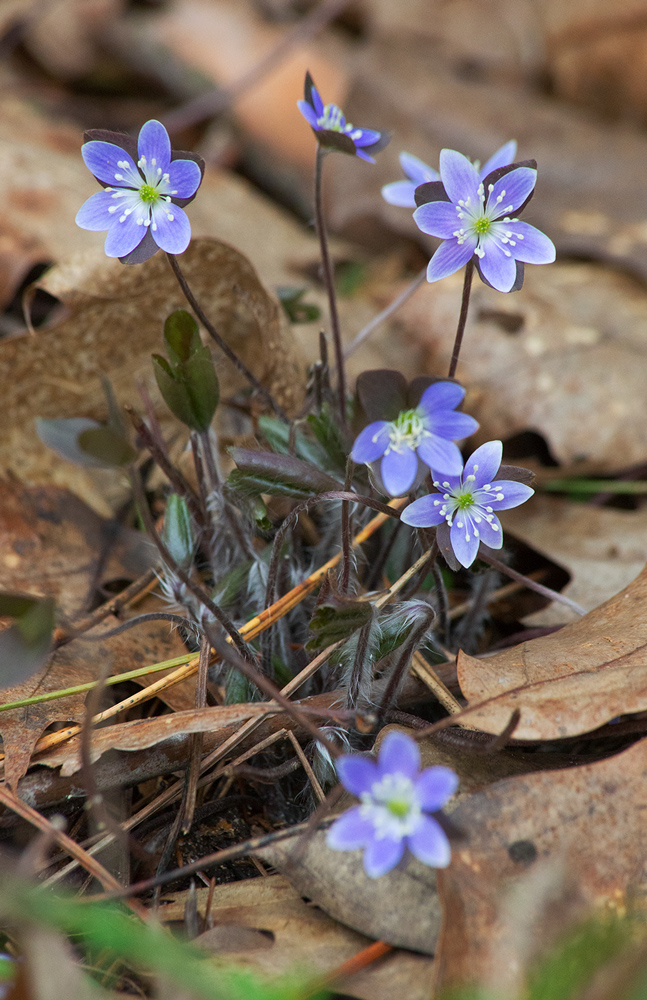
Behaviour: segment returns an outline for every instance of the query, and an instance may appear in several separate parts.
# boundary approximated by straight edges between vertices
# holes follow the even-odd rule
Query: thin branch
[[[426,278],[427,266],[425,266],[405,289],[386,307],[364,326],[349,345],[344,349],[344,356],[347,360],[375,330],[395,313],[418,289],[424,282]]]

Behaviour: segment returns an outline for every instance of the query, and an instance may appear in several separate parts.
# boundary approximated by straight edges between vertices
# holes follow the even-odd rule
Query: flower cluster
[[[363,866],[369,877],[376,878],[391,870],[399,863],[407,849],[423,863],[436,868],[446,867],[450,863],[451,850],[447,836],[437,820],[427,814],[439,811],[455,792],[458,785],[457,775],[447,767],[435,766],[420,771],[420,754],[417,743],[404,733],[391,730],[382,741],[377,762],[367,756],[358,754],[342,755],[337,762],[338,775],[346,789],[361,800],[361,804],[350,809],[334,822],[327,834],[328,847],[338,850],[363,850]]]
[[[418,158],[406,152],[402,152],[399,157],[400,164],[408,180],[392,182],[382,187],[381,192],[384,199],[391,205],[416,209],[415,189],[422,184],[439,181],[441,174]],[[505,144],[492,155],[481,169],[478,160],[474,162],[475,169],[478,170],[480,179],[484,180],[490,173],[513,162],[517,151],[517,143],[513,140]]]
[[[529,499],[535,493],[528,485],[510,480],[496,480],[502,457],[502,442],[492,441],[479,447],[469,458],[460,474],[434,477],[434,485],[438,491],[414,501],[402,512],[401,519],[404,523],[417,527],[439,526],[437,534],[439,547],[442,552],[452,551],[462,566],[469,567],[475,561],[481,543],[495,550],[502,547],[502,529],[496,511],[514,508]]]
[[[390,134],[372,129],[359,128],[346,121],[344,114],[336,104],[325,105],[309,73],[306,74],[304,100],[298,100],[297,105],[301,113],[313,130],[319,144],[323,147],[340,151],[351,155],[355,155],[371,163],[376,162],[371,154],[380,151],[390,142]]]
[[[87,199],[77,214],[76,222],[82,228],[94,231],[107,230],[105,254],[132,263],[142,263],[160,249],[175,254],[183,253],[189,244],[191,233],[189,220],[182,207],[193,199],[202,180],[203,162],[193,154],[172,151],[167,131],[159,121],[151,120],[142,127],[137,142],[129,136],[100,131],[85,133],[91,139],[82,146],[82,155],[85,163],[105,189]]]
[[[520,288],[523,282],[523,263],[543,264],[555,261],[555,248],[551,240],[534,227],[513,217],[511,213],[520,212],[532,197],[537,177],[535,161],[501,167],[482,179],[473,164],[463,154],[445,148],[440,155],[440,181],[426,185],[422,191],[424,202],[414,212],[414,219],[421,231],[444,240],[434,254],[428,266],[427,278],[431,283],[454,273],[474,257],[482,280],[499,291],[508,292]]]
[[[379,470],[382,483],[387,493],[393,496],[403,495],[413,486],[418,473],[419,459],[429,468],[438,469],[453,475],[459,474],[463,465],[461,454],[454,441],[470,436],[479,426],[474,418],[455,410],[465,397],[465,390],[455,382],[446,381],[433,383],[424,391],[417,407],[401,411],[394,421],[380,420],[370,423],[355,440],[350,457],[358,463],[371,464],[381,459]]]

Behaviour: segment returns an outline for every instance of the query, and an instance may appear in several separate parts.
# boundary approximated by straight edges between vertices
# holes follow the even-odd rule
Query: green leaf
[[[306,644],[306,648],[314,650],[324,648],[340,640],[345,639],[368,623],[373,618],[373,608],[369,602],[348,600],[335,598],[319,605],[315,611],[310,622],[309,628],[316,636]]]
[[[264,415],[259,417],[259,428],[274,451],[281,454],[289,454],[290,438],[290,427],[284,422],[270,416]],[[313,464],[317,469],[328,466],[328,456],[316,441],[297,430],[294,436],[294,449],[296,456]]]
[[[343,490],[343,484],[306,462],[291,456],[238,448],[232,448],[230,453],[238,468],[231,473],[228,482],[231,487],[245,493],[256,495],[263,493],[301,498],[324,492]]]
[[[188,569],[192,562],[195,545],[193,535],[191,518],[187,504],[184,498],[176,494],[170,494],[168,498],[164,518],[162,538],[171,555],[181,568]]]
[[[185,385],[190,403],[196,430],[205,431],[210,425],[219,402],[220,394],[219,382],[210,352],[207,347],[201,345],[185,363],[177,366],[176,375]]]
[[[313,322],[319,318],[321,314],[319,307],[313,304],[305,303],[301,301],[306,291],[306,287],[278,286],[276,291],[286,313],[293,324]]]
[[[13,593],[0,594],[0,617],[7,617],[15,619],[11,625],[0,632],[0,688],[11,687],[23,682],[43,667],[50,652],[55,621],[55,603],[53,598],[43,598]]]
[[[120,467],[131,463],[137,456],[137,452],[123,436],[115,431],[109,426],[101,426],[83,431],[79,434],[78,443],[83,452],[89,455],[105,467]]]
[[[164,324],[164,337],[171,362],[175,365],[186,362],[195,351],[197,346],[202,346],[197,323],[193,316],[185,310],[178,310],[169,315]]]
[[[334,418],[329,404],[324,403],[319,414],[310,414],[307,419],[309,425],[318,441],[322,447],[328,459],[328,467],[345,475],[347,455],[340,430]]]
[[[55,451],[60,457],[79,465],[87,467],[103,467],[103,463],[83,451],[79,445],[79,435],[84,431],[101,427],[100,423],[92,419],[79,417],[75,418],[48,419],[36,418],[35,422],[37,434],[43,444]]]

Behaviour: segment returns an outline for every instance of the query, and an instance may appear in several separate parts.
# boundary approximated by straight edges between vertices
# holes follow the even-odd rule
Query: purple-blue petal
[[[373,145],[374,143],[378,142],[381,137],[381,133],[377,130],[360,128],[354,128],[349,134],[356,146],[362,147],[363,146]]]
[[[377,765],[380,775],[393,774],[401,774],[412,779],[416,777],[420,768],[420,752],[417,742],[403,732],[392,729],[384,738],[380,746]]]
[[[452,441],[461,440],[470,436],[478,429],[478,422],[471,416],[462,412],[442,411],[430,417],[427,423],[428,429],[438,436]]]
[[[357,754],[341,755],[336,762],[339,779],[349,792],[359,797],[364,792],[369,791],[378,778],[378,770],[376,762],[371,758]]]
[[[493,484],[493,488],[504,494],[504,500],[490,500],[489,505],[495,510],[500,510],[509,509],[516,507],[525,502],[534,494],[534,490],[530,487],[524,484],[513,481],[500,480]]]
[[[457,510],[450,531],[450,536],[452,548],[460,564],[466,568],[472,565],[477,555],[479,544],[479,537],[475,535],[471,522],[467,515]]]
[[[508,250],[507,254],[493,236],[481,242],[484,253],[479,260],[479,267],[483,276],[490,285],[497,290],[503,292],[511,291],[515,283],[517,274],[515,261]]]
[[[414,527],[431,527],[440,525],[446,518],[440,512],[443,503],[441,493],[432,493],[414,501],[403,510],[400,517],[402,522]]]
[[[97,179],[111,186],[139,188],[143,182],[142,177],[129,154],[116,144],[94,140],[83,145],[81,151],[84,163]]]
[[[100,191],[86,200],[77,213],[75,221],[80,228],[92,231],[108,230],[115,221],[115,214],[108,211],[115,203],[110,192]]]
[[[483,166],[479,172],[480,179],[483,180],[488,174],[501,167],[506,166],[514,162],[517,152],[517,142],[514,140],[508,142],[498,149]]]
[[[324,110],[324,103],[316,87],[313,85],[310,91],[310,95],[313,105],[317,117],[322,117]]]
[[[463,462],[461,453],[456,444],[432,433],[431,436],[423,438],[417,449],[418,455],[426,465],[436,473],[443,477],[447,475],[454,476],[459,476],[463,468]]]
[[[454,409],[461,403],[465,396],[465,389],[457,383],[448,381],[439,381],[432,384],[426,388],[421,397],[419,407],[430,413],[434,413],[435,411],[447,409]]]
[[[485,443],[475,450],[466,462],[463,477],[463,481],[470,475],[475,475],[475,486],[479,488],[487,484],[491,484],[495,478],[500,466],[502,458],[502,442],[497,440]]]
[[[153,238],[159,247],[168,253],[179,254],[184,252],[189,244],[191,236],[190,222],[185,212],[179,206],[166,203],[162,204],[158,203],[152,206],[152,217],[151,230]]]
[[[363,864],[368,877],[377,878],[394,868],[402,858],[405,846],[403,840],[384,837],[373,839],[367,846],[363,855]]]
[[[479,538],[481,542],[493,549],[501,549],[503,542],[503,534],[501,525],[499,520],[493,513],[491,522],[481,518],[481,522],[475,525],[476,528],[479,532]]]
[[[436,820],[425,816],[421,820],[420,824],[415,832],[407,838],[407,846],[417,859],[425,864],[435,868],[444,868],[449,865],[451,858],[451,849],[448,838]]]
[[[456,272],[470,260],[474,253],[478,241],[476,237],[468,237],[460,244],[456,238],[443,242],[430,260],[427,270],[427,281],[432,282],[439,280]]]
[[[521,207],[534,189],[537,177],[537,170],[527,167],[520,167],[511,171],[496,181],[488,198],[487,206],[491,207],[501,195],[500,209],[496,217],[507,215]]]
[[[417,474],[418,464],[416,452],[403,443],[401,452],[392,450],[381,460],[380,471],[382,481],[388,494],[395,497],[403,495],[410,489],[414,482]]]
[[[191,160],[183,160],[181,159],[172,161],[168,168],[170,190],[171,196],[183,199],[192,197],[195,193],[200,185],[202,178],[201,170],[197,163]]]
[[[304,100],[299,100],[297,103],[298,108],[303,116],[311,127],[315,129],[319,129],[318,122],[319,117],[309,103]]]
[[[462,224],[457,215],[456,206],[449,202],[441,201],[427,203],[417,208],[413,215],[414,222],[422,232],[443,239],[451,239],[460,228]]]
[[[516,259],[525,263],[538,264],[544,264],[554,262],[556,257],[555,247],[551,240],[536,228],[524,222],[510,223],[510,228],[514,234],[513,238],[516,242],[513,252]]]
[[[374,164],[376,162],[374,158],[366,152],[363,149],[356,145],[356,155],[367,162]]]
[[[134,212],[127,216],[123,223],[117,218],[109,230],[105,242],[104,249],[107,256],[116,258],[128,255],[145,237],[147,229],[144,225],[137,223],[138,213]]]
[[[368,464],[375,461],[383,455],[389,443],[389,422],[383,420],[371,423],[361,431],[354,443],[350,456],[355,462]]]
[[[436,181],[440,180],[440,174],[434,169],[415,156],[406,152],[401,152],[399,156],[399,161],[402,168],[407,177],[417,186],[423,183]]]
[[[356,850],[364,847],[373,840],[374,832],[374,826],[370,821],[362,816],[360,806],[355,806],[343,814],[332,824],[327,833],[326,842],[329,847],[336,850]]]
[[[478,189],[480,182],[479,176],[473,164],[463,155],[455,150],[443,149],[440,154],[440,175],[447,194],[454,204],[471,198],[473,203],[478,202]]]
[[[171,155],[171,146],[168,134],[164,126],[158,121],[153,119],[145,123],[140,131],[138,139],[138,154],[140,158],[145,156],[147,168],[161,169],[162,173],[167,172]]]
[[[443,807],[446,802],[451,798],[458,786],[459,780],[457,774],[449,768],[442,766],[434,766],[423,770],[417,780],[415,787],[418,800],[422,809],[429,811],[435,811]]]
[[[398,181],[384,185],[381,189],[382,196],[387,203],[399,207],[416,208],[415,195],[416,184],[410,181]]]

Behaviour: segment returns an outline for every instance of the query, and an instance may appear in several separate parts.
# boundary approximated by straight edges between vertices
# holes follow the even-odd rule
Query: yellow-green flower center
[[[385,803],[387,809],[392,815],[400,819],[406,818],[411,808],[411,803],[403,799],[391,799]]]
[[[159,193],[156,188],[148,184],[143,184],[138,191],[141,199],[144,203],[151,204],[157,201],[159,196]]]
[[[491,224],[491,220],[486,216],[481,216],[474,221],[474,229],[476,233],[481,234],[486,234],[490,230]]]
[[[470,507],[474,504],[474,499],[472,493],[465,493],[455,499],[457,499],[457,507],[460,509],[466,509]]]
[[[398,415],[397,419],[390,424],[390,437],[389,450],[401,452],[403,445],[415,450],[419,445],[423,438],[429,434],[426,428],[423,414],[417,409],[403,411]]]

